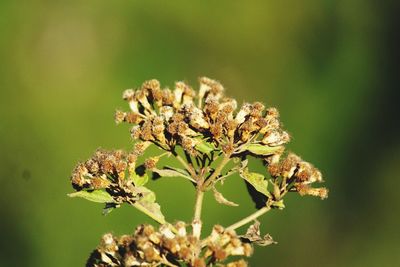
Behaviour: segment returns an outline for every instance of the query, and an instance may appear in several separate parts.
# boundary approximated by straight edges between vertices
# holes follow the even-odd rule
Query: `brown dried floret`
[[[280,130],[271,130],[266,132],[261,142],[264,144],[271,146],[278,146],[289,142],[290,141],[290,137],[288,133],[284,131]]]
[[[192,138],[184,136],[183,138],[182,136],[182,142],[181,142],[183,149],[191,155],[195,155],[196,153],[194,148],[196,144],[196,141]]]
[[[140,125],[136,125],[132,127],[130,131],[131,135],[131,136],[135,141],[135,139],[139,139],[141,135],[141,129]]]
[[[206,99],[204,110],[207,115],[208,116],[213,120],[214,120],[219,109],[219,104],[215,98],[211,97],[210,97]]]
[[[193,263],[193,267],[205,267],[207,266],[204,259],[202,258],[196,258]]]
[[[148,121],[147,119],[141,127],[141,129],[140,138],[145,141],[150,141],[154,140],[154,138],[152,134],[152,123],[149,119]]]
[[[137,124],[143,121],[143,119],[139,113],[133,112],[130,112],[126,113],[124,120],[125,122],[133,124]]]
[[[262,116],[262,111],[263,111],[265,107],[262,103],[258,102],[254,102],[256,103],[253,103],[250,114],[250,116],[257,118]]]
[[[150,143],[148,142],[139,142],[134,145],[134,148],[133,153],[134,153],[138,156],[142,155],[147,148],[149,147]]]
[[[173,104],[174,98],[173,94],[172,93],[169,89],[165,89],[163,90],[162,91],[162,101],[163,105],[166,105],[171,106]]]
[[[213,138],[218,140],[218,139],[222,137],[223,133],[223,129],[221,124],[212,124],[214,125],[210,125],[210,133],[212,134]]]
[[[90,180],[84,176],[90,177],[88,176],[90,175],[87,169],[83,163],[79,163],[75,168],[72,173],[71,178],[71,182],[74,188],[79,190],[86,186],[90,185]]]
[[[99,177],[95,177],[91,179],[90,182],[93,189],[102,189],[106,188],[110,185],[110,181],[107,180],[107,179]]]
[[[99,162],[95,160],[92,158],[90,159],[85,162],[85,166],[90,173],[92,174],[96,174],[98,173],[100,168],[99,166]]]
[[[324,187],[318,188],[314,188],[306,184],[296,184],[296,189],[299,194],[303,196],[305,195],[309,195],[319,197],[322,199],[326,199],[328,196],[329,189],[328,191],[328,189]]]
[[[158,80],[153,79],[145,82],[142,84],[142,88],[149,91],[149,100],[153,103],[155,103],[159,108],[162,104],[163,94],[161,88],[160,89],[160,84]]]
[[[125,122],[126,113],[122,111],[118,110],[115,113],[114,118],[116,123],[118,124],[123,122],[124,120]]]
[[[252,105],[248,103],[245,103],[241,108],[237,114],[236,115],[235,120],[237,124],[240,124],[244,122],[249,114],[251,113],[252,109]]]
[[[159,90],[160,88],[160,83],[159,81],[155,79],[150,79],[152,80],[148,80],[144,82],[143,81],[142,87],[143,89],[152,90]]]
[[[288,173],[287,176],[287,177],[291,178],[294,173],[295,169],[297,166],[297,165],[301,160],[301,158],[293,153],[289,153],[287,157],[283,160],[281,168],[282,168],[282,171]]]
[[[223,145],[222,146],[222,150],[225,154],[230,155],[233,153],[234,149],[234,147],[232,143],[228,143]]]
[[[128,101],[136,99],[135,98],[135,91],[132,89],[126,89],[123,93],[123,99]]]
[[[234,262],[232,262],[227,264],[226,267],[246,267],[248,266],[247,262],[242,259]]]
[[[274,164],[269,164],[268,167],[268,171],[271,175],[273,177],[277,177],[281,175],[281,167],[279,163],[272,163]]]
[[[157,167],[156,166],[156,165],[158,161],[158,158],[156,157],[153,157],[149,158],[145,160],[144,165],[146,169],[151,170]]]
[[[218,81],[204,77],[202,77],[201,80],[201,82],[206,84],[210,87],[211,91],[209,92],[215,95],[222,93],[224,89],[223,87]]]

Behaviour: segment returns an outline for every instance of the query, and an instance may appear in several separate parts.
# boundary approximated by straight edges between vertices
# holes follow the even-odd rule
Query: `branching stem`
[[[229,155],[225,155],[221,162],[217,167],[214,172],[206,181],[203,186],[204,190],[208,190],[207,189],[214,181],[221,172],[222,170],[229,161],[230,160],[230,156]]]
[[[178,161],[182,164],[184,168],[186,168],[188,172],[189,172],[193,179],[194,178],[196,180],[197,175],[192,165],[189,165],[181,156],[176,153],[174,153],[174,155]]]
[[[269,206],[265,206],[254,213],[233,224],[226,228],[226,230],[234,230],[247,224],[251,222],[257,218],[271,210],[271,207]]]

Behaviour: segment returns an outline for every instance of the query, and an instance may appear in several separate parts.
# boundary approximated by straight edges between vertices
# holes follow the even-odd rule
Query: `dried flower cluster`
[[[270,147],[274,147],[273,152],[278,151],[282,152],[282,145],[290,140],[289,134],[281,129],[279,119],[279,112],[274,108],[265,109],[263,103],[257,102],[252,104],[246,103],[237,111],[237,100],[223,96],[224,88],[219,82],[203,77],[200,81],[200,88],[198,94],[190,86],[182,82],[176,82],[174,90],[160,89],[160,83],[156,80],[151,80],[144,83],[141,88],[135,91],[130,88],[123,93],[123,98],[128,101],[131,111],[127,112],[117,111],[115,117],[117,123],[126,122],[136,125],[131,129],[132,138],[144,141],[149,141],[169,151],[173,150],[176,145],[180,145],[189,155],[196,156],[203,151],[199,147],[205,137],[211,147],[220,149],[224,154],[233,155],[246,151],[244,144],[255,143]]]
[[[149,144],[147,143],[139,143],[134,146],[133,151],[128,154],[120,150],[114,151],[110,151],[100,150],[96,151],[92,158],[83,163],[78,164],[74,170],[71,177],[72,185],[77,192],[69,194],[70,197],[81,197],[96,202],[107,203],[103,213],[107,213],[120,206],[120,204],[125,203],[132,205],[144,212],[151,212],[155,219],[164,224],[164,217],[161,212],[159,206],[155,201],[155,196],[153,192],[143,186],[149,179],[146,175],[141,176],[136,173],[136,159],[141,156]]]
[[[328,194],[327,188],[314,188],[312,184],[323,182],[322,176],[319,170],[293,153],[285,151],[285,144],[289,142],[290,136],[281,126],[277,108],[266,108],[259,102],[242,104],[239,108],[235,99],[224,97],[224,88],[219,82],[204,77],[199,79],[200,85],[198,93],[184,82],[177,82],[173,90],[161,88],[160,83],[156,80],[145,81],[138,90],[128,89],[123,94],[123,98],[129,103],[130,111],[117,111],[114,118],[117,123],[125,122],[133,125],[130,132],[135,144],[131,152],[98,150],[91,159],[79,164],[72,173],[71,180],[75,193],[70,194],[71,197],[80,197],[97,202],[105,203],[105,214],[125,203],[131,205],[149,216],[162,225],[159,231],[155,231],[151,226],[139,226],[133,235],[117,238],[109,234],[104,236],[101,244],[88,262],[88,266],[183,266],[247,266],[243,260],[228,263],[231,255],[251,256],[252,244],[267,245],[275,243],[269,235],[260,236],[259,221],[250,226],[245,235],[237,237],[234,230],[255,220],[260,216],[272,209],[281,209],[285,207],[283,197],[290,192],[326,198]],[[226,199],[217,189],[226,179],[236,173],[243,179],[258,210],[254,213],[226,228],[216,226],[209,236],[201,239],[201,217],[203,194],[212,191],[216,201],[227,206],[238,206],[235,202]],[[150,177],[155,175],[163,177],[179,177],[189,180],[194,186],[196,197],[192,234],[187,235],[183,222],[173,226],[166,221],[160,207],[156,202],[155,194],[146,187]],[[260,159],[265,166],[266,174],[249,171],[248,160],[252,158]],[[161,150],[160,155],[145,158],[143,164],[137,165],[138,158],[144,155],[145,149],[153,144]],[[165,155],[174,159],[183,167],[159,166],[159,159]]]
[[[124,235],[120,237],[116,237],[109,233],[104,235],[99,246],[91,255],[86,266],[98,267],[113,266],[156,266],[162,264],[166,266],[180,266],[185,263],[185,266],[202,267],[208,266],[212,264],[216,266],[237,267],[243,267],[248,266],[246,262],[242,260],[227,262],[230,256],[251,256],[253,249],[247,239],[241,238],[232,230],[226,232],[222,226],[216,225],[207,240],[201,244],[201,241],[197,235],[187,233],[185,223],[179,221],[175,226],[177,233],[173,233],[169,228],[164,225],[157,231],[150,225],[142,225],[138,226],[133,235]]]
[[[292,181],[294,182],[291,188],[292,191],[297,191],[301,195],[308,195],[317,196],[323,199],[327,198],[328,194],[328,190],[325,188],[313,188],[309,185],[315,182],[323,182],[321,172],[309,163],[304,161],[298,156],[290,152],[285,159],[280,162],[278,157],[273,157],[268,160],[268,170],[272,177],[282,177],[286,181],[287,185],[290,185]]]

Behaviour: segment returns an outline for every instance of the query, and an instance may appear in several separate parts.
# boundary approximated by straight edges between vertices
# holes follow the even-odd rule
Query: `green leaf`
[[[196,150],[197,150],[205,154],[208,154],[216,149],[214,145],[213,144],[208,142],[205,139],[199,138],[196,139],[199,141],[195,146]]]
[[[139,201],[146,202],[150,203],[155,202],[156,198],[156,196],[154,192],[145,187],[141,187],[137,188],[138,192],[142,193],[143,196],[139,199]]]
[[[259,192],[270,198],[271,196],[270,192],[268,190],[268,182],[262,174],[257,173],[253,172],[249,172],[247,167],[245,167],[241,169],[240,168],[239,175],[249,183]]]
[[[135,173],[134,172],[131,176],[132,179],[134,183],[134,185],[138,187],[141,186],[145,185],[148,181],[149,179],[148,175],[146,173],[142,176],[140,176]]]
[[[228,200],[219,192],[214,188],[213,189],[214,196],[217,202],[221,204],[223,204],[229,206],[239,206],[238,204]]]
[[[168,169],[173,170],[181,174],[188,176],[190,176],[188,172],[184,169],[174,167],[166,165],[165,168]]]
[[[153,169],[152,171],[158,174],[162,177],[182,177],[189,180],[193,182],[196,182],[187,172],[181,169],[179,169],[171,167],[166,167],[163,169]]]
[[[258,155],[266,156],[274,154],[284,148],[283,146],[279,146],[271,147],[267,145],[256,143],[250,143],[242,149],[242,151],[247,150],[252,153]]]
[[[88,200],[93,202],[104,203],[110,203],[114,202],[114,201],[111,195],[105,191],[101,190],[95,190],[90,192],[88,191],[80,191],[68,194],[69,197],[80,197]]]
[[[155,193],[145,187],[139,187],[138,190],[142,192],[143,195],[144,196],[132,205],[136,208],[161,224],[165,224],[166,223],[165,218],[161,211],[161,208],[159,204],[155,202],[156,198]]]

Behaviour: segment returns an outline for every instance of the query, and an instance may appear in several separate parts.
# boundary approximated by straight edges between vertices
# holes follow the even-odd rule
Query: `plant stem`
[[[174,153],[174,155],[177,159],[187,170],[190,174],[192,177],[193,178],[196,180],[197,175],[193,167],[186,162],[181,156],[176,153]]]
[[[230,160],[230,156],[226,154],[221,162],[217,167],[212,175],[208,178],[204,184],[203,188],[206,189],[208,188],[218,175],[220,175],[220,173],[224,167],[229,161]]]
[[[200,186],[197,187],[196,198],[195,207],[194,216],[193,220],[196,220],[201,221],[201,213],[203,200],[204,196],[204,192],[201,188]]]
[[[272,209],[271,208],[270,206],[265,206],[254,213],[233,224],[226,228],[226,230],[234,230],[254,220]]]

